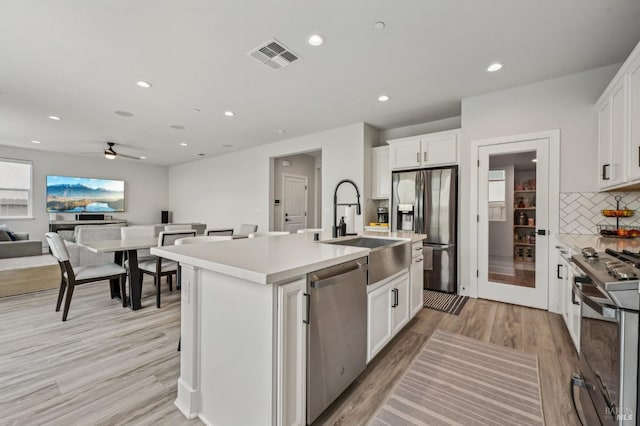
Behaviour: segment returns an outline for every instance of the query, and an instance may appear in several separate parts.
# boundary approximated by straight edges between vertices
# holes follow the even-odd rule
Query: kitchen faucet
[[[351,206],[356,205],[356,214],[361,215],[360,193],[356,184],[352,180],[348,179],[342,179],[336,186],[334,192],[334,208],[333,221],[332,234],[334,238],[338,237],[337,212],[337,206]],[[355,204],[353,203],[342,203],[338,204],[337,199],[337,194],[339,187],[344,183],[350,183],[355,188],[357,200]]]

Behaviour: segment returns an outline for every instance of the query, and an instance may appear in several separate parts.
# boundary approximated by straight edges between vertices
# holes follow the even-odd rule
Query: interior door
[[[549,241],[548,234],[549,212],[549,138],[478,147],[478,246],[476,251],[478,258],[478,297],[543,309],[548,309],[548,259]]]
[[[294,233],[299,229],[307,228],[307,194],[308,192],[307,177],[285,174],[283,176],[283,222],[282,230]]]

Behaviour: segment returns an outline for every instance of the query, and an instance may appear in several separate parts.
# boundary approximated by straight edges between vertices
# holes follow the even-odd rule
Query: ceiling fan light
[[[105,151],[105,158],[112,160],[116,158],[116,155],[113,153]]]

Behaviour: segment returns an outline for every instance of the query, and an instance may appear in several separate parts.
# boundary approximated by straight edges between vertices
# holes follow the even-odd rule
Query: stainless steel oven
[[[582,409],[582,420],[585,425],[638,425],[637,413],[638,399],[637,391],[638,357],[638,313],[621,309],[603,289],[586,278],[577,277],[574,283],[574,293],[581,301],[581,336],[580,365],[583,389],[579,392]]]

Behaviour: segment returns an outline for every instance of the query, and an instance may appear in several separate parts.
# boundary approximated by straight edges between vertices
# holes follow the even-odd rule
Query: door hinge
[[[479,215],[477,215],[477,221],[479,224]]]
[[[304,214],[305,218],[307,216],[307,212],[305,212]]]
[[[479,277],[479,270],[476,270],[476,276]]]
[[[478,158],[477,163],[478,168],[480,165],[480,161]]]

